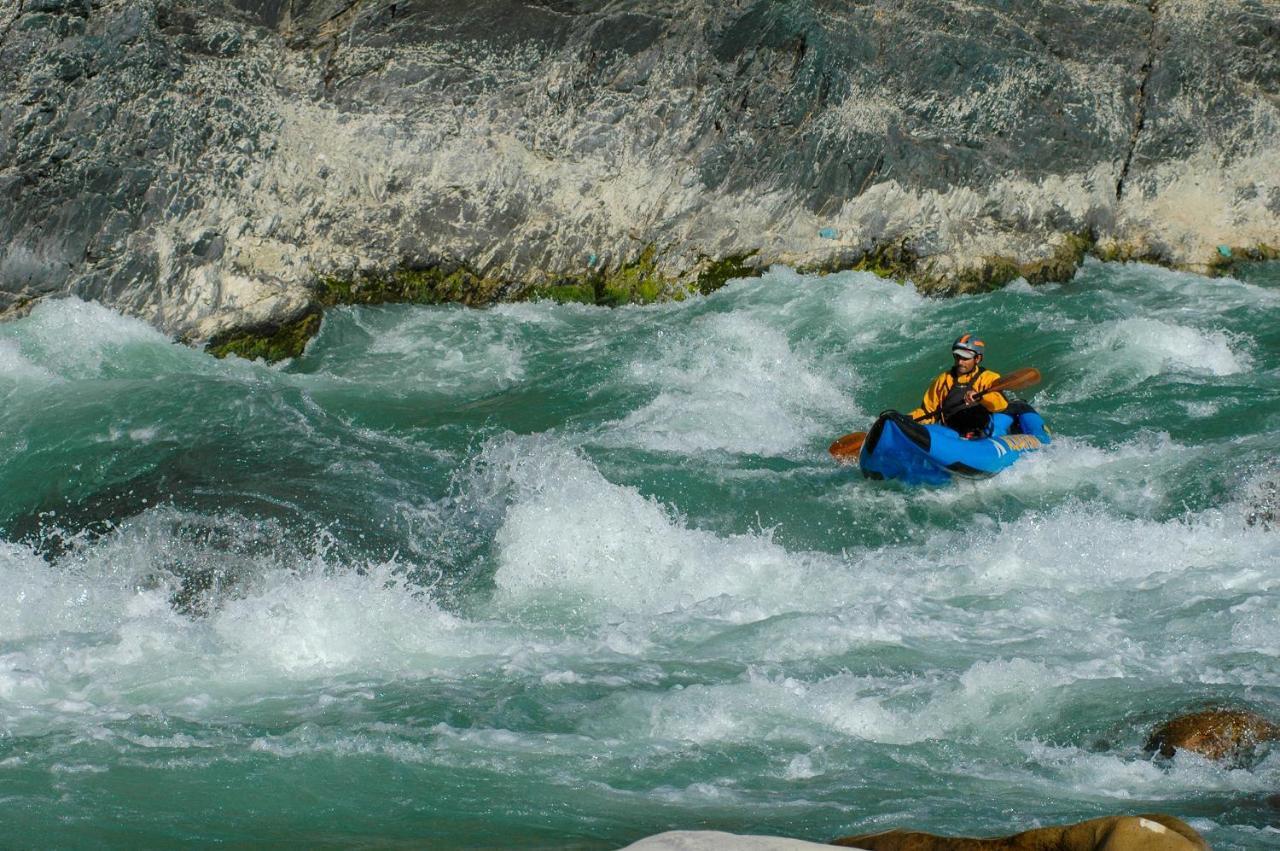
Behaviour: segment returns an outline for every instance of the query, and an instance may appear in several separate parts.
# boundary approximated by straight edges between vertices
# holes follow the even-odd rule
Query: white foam
[[[655,358],[632,361],[627,376],[633,384],[657,390],[657,396],[613,426],[611,440],[655,450],[683,453],[714,451],[776,455],[790,453],[830,431],[832,421],[860,417],[853,402],[809,359],[793,350],[784,333],[754,319],[733,314],[705,316],[683,333],[657,332],[661,349]]]
[[[407,658],[419,660],[448,647],[460,623],[403,581],[388,564],[362,573],[349,570],[331,573],[322,569],[300,576],[275,574],[267,579],[256,593],[228,603],[214,616],[211,626],[225,647],[244,659],[283,675],[307,677],[324,670],[405,670]]]
[[[1085,263],[1098,268],[1104,268],[1112,280],[1143,294],[1157,293],[1160,301],[1154,310],[1175,311],[1191,310],[1201,315],[1218,314],[1241,308],[1256,310],[1280,306],[1280,291],[1243,281],[1233,277],[1209,278],[1199,274],[1174,270],[1138,263],[1114,264],[1100,264],[1090,258]]]
[[[923,493],[923,499],[946,504],[969,501],[982,504],[986,499],[1013,496],[1022,498],[1029,504],[1037,504],[1052,496],[1068,497],[1082,493],[1098,492],[1106,498],[1115,510],[1138,514],[1149,512],[1153,504],[1159,504],[1167,489],[1167,475],[1196,463],[1202,451],[1175,441],[1165,432],[1138,431],[1117,445],[1106,447],[1093,446],[1080,439],[1056,434],[1052,444],[1044,449],[1026,454],[1013,466],[992,479],[956,482],[955,486]]]
[[[735,622],[749,622],[777,612],[809,608],[826,609],[850,598],[855,586],[827,567],[829,557],[790,554],[763,534],[721,536],[688,527],[671,510],[630,487],[611,484],[586,459],[552,445],[528,451],[516,468],[517,496],[495,538],[500,558],[494,580],[500,593],[510,601],[544,598],[592,601],[601,608],[655,612],[684,609],[722,599],[724,604],[715,607],[717,616]]]
[[[1130,588],[1139,583],[1148,588],[1175,584],[1183,595],[1220,590],[1229,582],[1237,592],[1248,588],[1267,590],[1271,587],[1267,575],[1254,567],[1280,556],[1280,544],[1264,533],[1244,534],[1235,519],[1220,512],[1208,512],[1192,519],[1150,520],[1119,516],[1105,507],[1094,505],[1067,506],[1050,512],[1031,512],[1014,522],[1002,525],[996,533],[980,537],[951,558],[977,567],[972,577],[990,589],[1008,590],[1015,583],[1066,589]]]
[[[1188,416],[1199,419],[1209,418],[1217,415],[1223,406],[1220,403],[1211,401],[1203,401],[1181,400],[1177,403],[1187,412]]]
[[[1237,652],[1250,652],[1273,658],[1280,658],[1280,621],[1277,617],[1277,595],[1272,588],[1272,593],[1252,596],[1242,604],[1232,607],[1231,611],[1235,622],[1231,629],[1231,646]]]
[[[325,378],[391,385],[395,392],[406,390],[436,394],[477,396],[498,392],[518,384],[525,377],[524,346],[519,338],[520,323],[512,319],[525,314],[452,308],[370,311],[344,310],[331,320],[335,323],[348,323],[360,332],[358,338],[331,344],[329,336],[322,336],[310,356],[318,359]],[[338,353],[328,352],[334,346]]]
[[[41,385],[61,380],[54,372],[34,362],[23,354],[19,341],[11,338],[0,338],[0,379],[5,379],[18,384],[32,383]]]
[[[1210,760],[1190,752],[1179,752],[1174,759],[1158,763],[1138,748],[1121,748],[1108,752],[1093,752],[1074,747],[1060,746],[1030,741],[1022,749],[1041,772],[1022,780],[1047,789],[1069,789],[1075,794],[1087,797],[1100,795],[1120,800],[1178,800],[1211,792],[1258,793],[1273,791],[1280,762],[1273,756],[1249,770]]]
[[[912,284],[882,279],[870,273],[843,272],[832,277],[832,282],[841,284],[840,294],[834,301],[832,308],[841,329],[846,334],[849,346],[855,351],[878,351],[884,344],[920,336],[921,313],[927,313],[927,301]]]
[[[841,674],[812,681],[751,671],[737,682],[690,686],[657,693],[628,693],[617,699],[612,717],[599,719],[595,726],[602,733],[620,732],[641,725],[647,737],[704,744],[715,742],[754,742],[778,738],[821,746],[832,741],[830,736],[899,745],[953,737],[1001,739],[1029,729],[1055,705],[1050,687],[1073,681],[1075,674],[1026,660],[1014,659],[977,663],[958,677],[937,674],[904,682]]]
[[[359,672],[387,675],[492,668],[524,643],[509,626],[467,622],[440,610],[428,591],[404,580],[404,568],[393,563],[355,567],[327,564],[322,555],[305,559],[277,540],[262,557],[234,551],[201,551],[203,536],[180,533],[173,526],[184,518],[168,509],[154,509],[105,539],[81,543],[52,566],[23,546],[0,542],[0,580],[11,603],[0,607],[0,640],[13,650],[0,656],[0,710],[12,729],[34,734],[63,725],[82,726],[87,720],[127,717],[138,709],[139,694],[159,706],[201,715],[285,681],[308,681]],[[165,571],[176,551],[184,569],[238,570],[243,578],[212,603],[208,615],[194,618],[176,611],[171,597],[177,587]],[[207,518],[217,539],[219,530],[244,543],[254,524]],[[540,671],[560,662],[556,654],[549,654]],[[200,518],[185,517],[188,526]]]
[[[174,342],[142,320],[123,316],[94,302],[86,302],[76,298],[44,300],[34,307],[30,315],[9,325],[4,332],[6,338],[17,345],[21,359],[36,365],[40,373],[65,379],[80,380],[135,373],[153,374],[158,364],[170,365],[180,362],[191,365],[204,357],[186,347]],[[15,362],[19,371],[24,371],[21,362]],[[26,371],[30,378],[43,376]],[[0,362],[9,359],[0,354]]]
[[[1253,361],[1241,343],[1226,332],[1219,330],[1204,330],[1154,318],[1138,317],[1112,321],[1089,330],[1075,346],[1075,351],[1087,369],[1060,396],[1060,402],[1072,402],[1091,397],[1100,391],[1116,391],[1130,389],[1140,382],[1161,375],[1176,376],[1201,382],[1206,375],[1220,377],[1242,373],[1251,368]]]
[[[73,564],[60,567],[52,566],[26,546],[0,541],[0,586],[5,589],[6,604],[0,607],[0,640],[15,640],[65,631],[82,632],[104,628],[115,622],[125,608],[135,590],[108,566],[96,565],[81,566]]]

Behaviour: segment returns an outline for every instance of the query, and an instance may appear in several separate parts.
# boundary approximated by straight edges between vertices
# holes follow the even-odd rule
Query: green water
[[[782,269],[683,304],[614,310],[530,303],[487,309],[388,307],[336,310],[301,359],[281,366],[214,360],[91,303],[50,302],[0,331],[0,847],[244,846],[613,848],[669,828],[707,828],[817,839],[902,825],[946,833],[993,834],[1117,813],[1166,812],[1189,820],[1218,849],[1268,848],[1280,841],[1280,748],[1235,765],[1150,757],[1141,746],[1156,723],[1213,703],[1280,715],[1280,532],[1264,522],[1280,472],[1280,271],[1273,265],[1215,281],[1143,266],[1087,264],[1072,283],[940,301],[859,272],[807,278]],[[993,479],[925,490],[869,481],[829,460],[826,444],[889,408],[911,409],[963,330],[985,337],[991,369],[1040,368],[1045,381],[1026,393],[1055,431],[1055,443]]]

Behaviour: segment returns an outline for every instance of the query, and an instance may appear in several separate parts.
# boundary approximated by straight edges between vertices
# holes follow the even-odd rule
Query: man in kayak
[[[967,438],[985,436],[989,430],[992,414],[1006,409],[1010,404],[1001,392],[983,393],[1000,378],[1000,374],[981,366],[985,347],[984,342],[971,333],[964,333],[952,344],[953,367],[935,378],[924,394],[922,406],[910,412],[911,419],[925,424],[942,423]]]

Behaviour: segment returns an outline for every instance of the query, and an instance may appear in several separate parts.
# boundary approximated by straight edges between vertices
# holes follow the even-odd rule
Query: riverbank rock
[[[531,296],[609,303],[679,296],[779,263],[815,270],[859,267],[915,279],[924,290],[959,291],[1070,277],[1087,250],[1109,259],[1144,259],[1205,272],[1227,269],[1238,259],[1273,255],[1280,240],[1280,21],[1273,3],[1189,0],[903,0],[897,4],[673,0],[519,4],[501,0],[43,0],[0,5],[0,314],[17,315],[40,298],[65,295],[94,299],[188,341],[277,356],[301,349],[326,305],[392,300],[482,302]]]
[[[1068,826],[1040,828],[1006,837],[985,839],[944,837],[926,833],[898,830],[834,840],[833,845],[877,851],[1207,851],[1208,846],[1195,830],[1177,818],[1162,815],[1104,817]]]
[[[1146,750],[1156,752],[1165,757],[1173,757],[1178,750],[1186,750],[1200,754],[1210,759],[1237,762],[1248,758],[1259,745],[1265,742],[1280,740],[1280,726],[1254,712],[1231,709],[1209,709],[1176,717],[1157,728],[1146,742]]]
[[[828,848],[829,846],[805,841],[778,837],[745,835],[714,831],[670,831],[640,840],[625,847],[625,851],[799,851]]]

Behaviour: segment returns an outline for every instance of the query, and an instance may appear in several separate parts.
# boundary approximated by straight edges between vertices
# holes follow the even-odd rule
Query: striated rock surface
[[[868,265],[911,275],[927,287],[950,290],[1068,277],[1087,248],[1109,258],[1142,258],[1203,271],[1280,246],[1280,4],[1274,0],[898,0],[532,0],[208,0],[0,0],[0,312],[14,313],[42,296],[69,294],[96,299],[193,342],[294,323],[293,338],[304,339],[323,305],[383,298],[480,302],[529,294],[616,301],[675,293],[775,261],[810,269]]]

